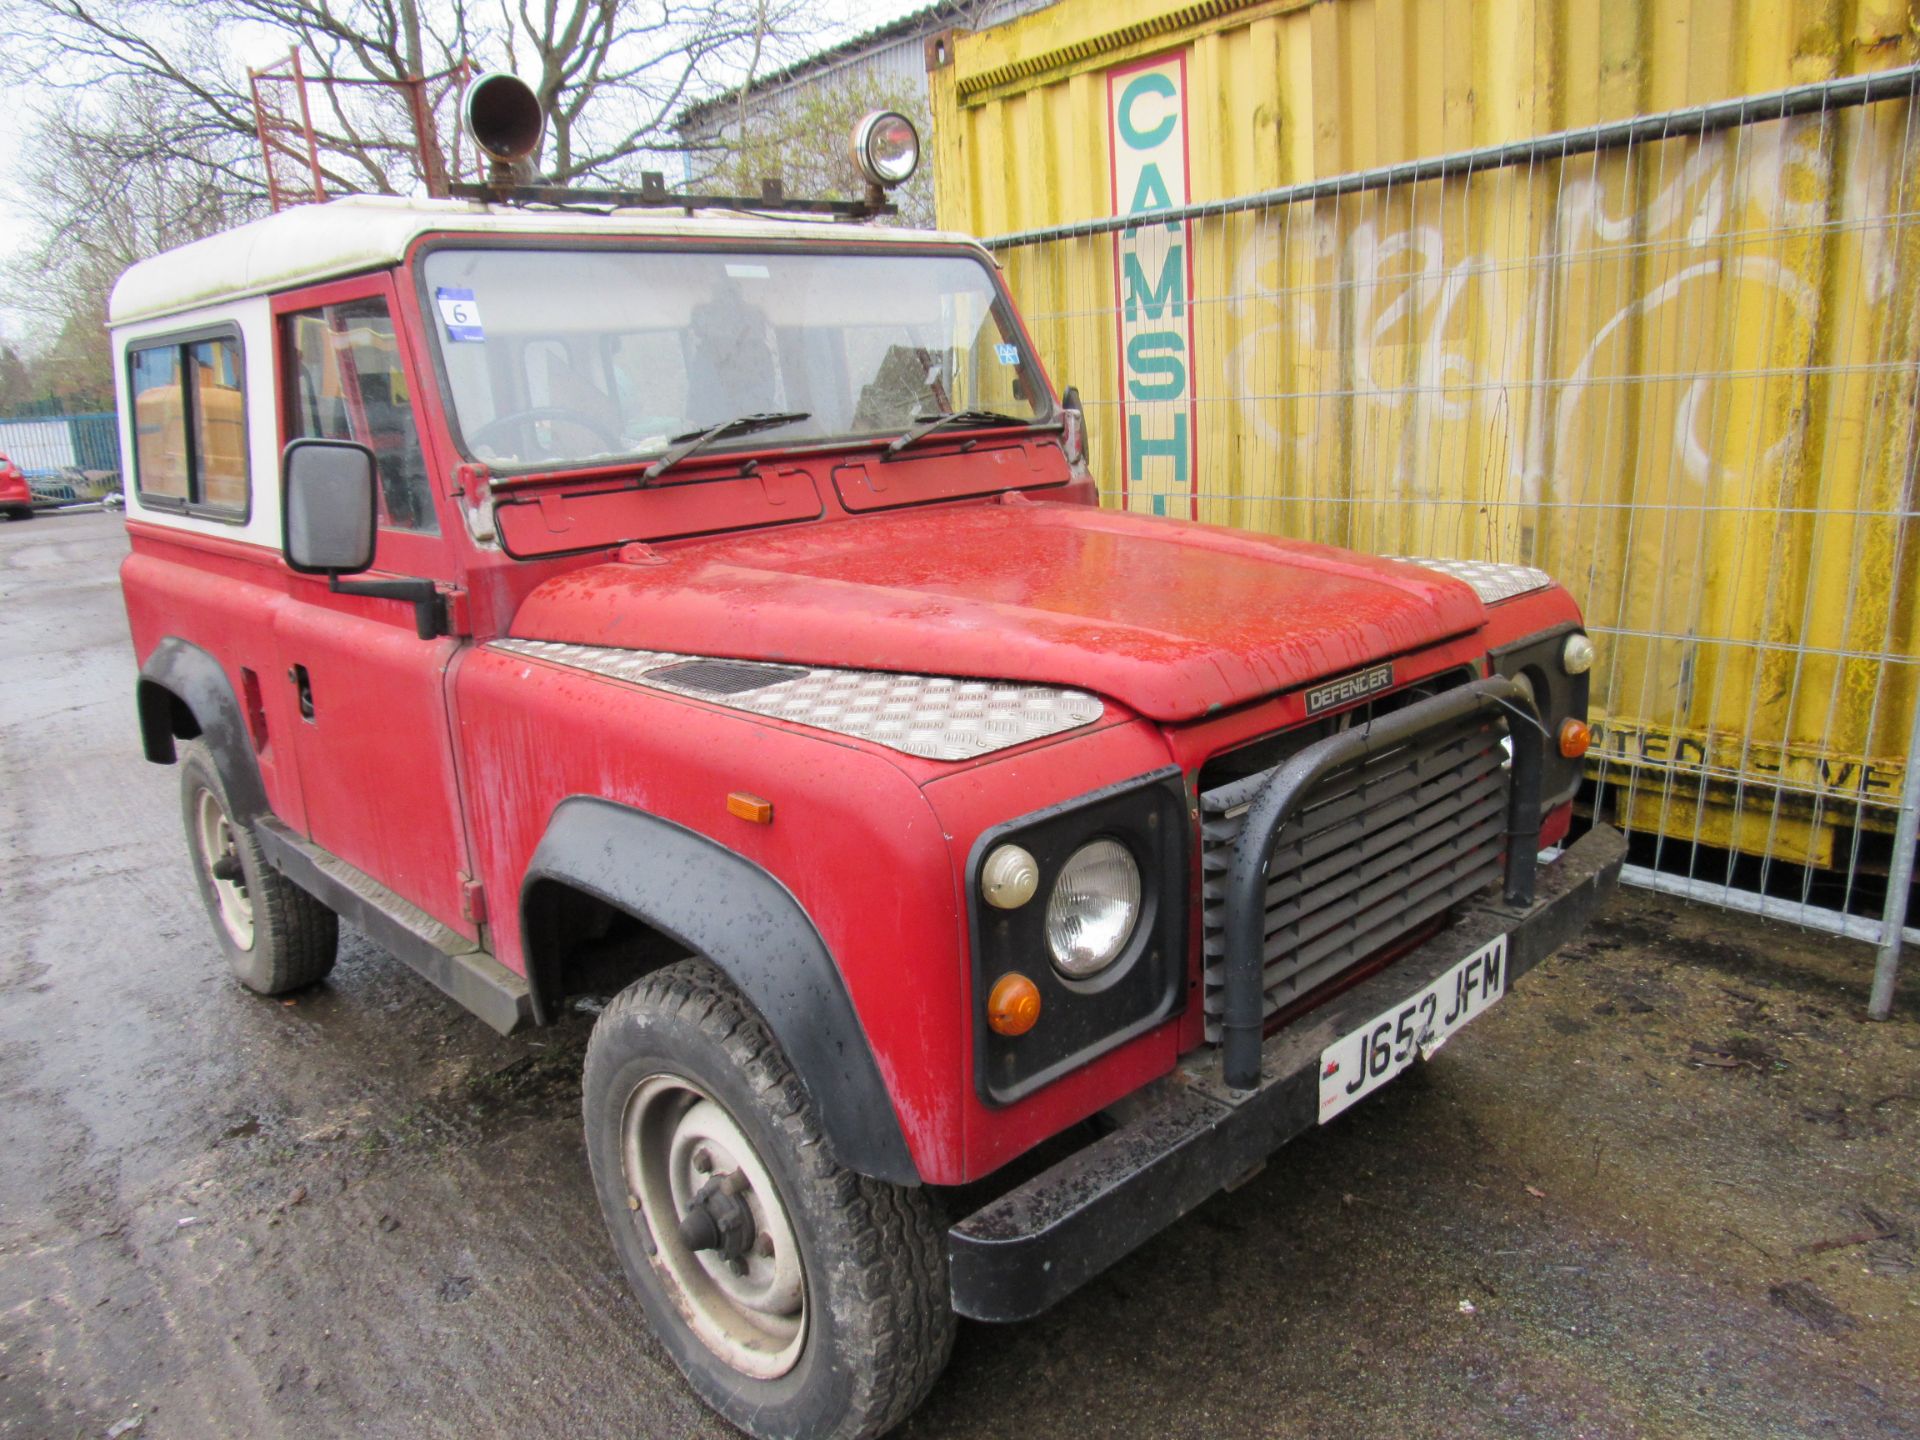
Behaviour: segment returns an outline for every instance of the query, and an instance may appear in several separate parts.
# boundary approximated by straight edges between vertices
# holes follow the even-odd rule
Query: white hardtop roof
[[[491,235],[682,237],[828,241],[853,239],[891,243],[977,243],[969,236],[818,221],[707,213],[691,218],[678,211],[631,209],[606,214],[527,208],[462,201],[366,196],[292,208],[132,265],[115,284],[109,304],[109,324],[120,325],[189,311],[223,301],[273,292],[396,265],[417,238],[432,233]]]

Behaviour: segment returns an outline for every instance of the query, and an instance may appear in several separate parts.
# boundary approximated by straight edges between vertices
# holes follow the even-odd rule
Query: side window
[[[245,400],[241,377],[239,345],[233,339],[211,339],[186,346],[194,426],[193,451],[197,461],[199,498],[210,507],[239,511],[247,508],[247,462],[245,440]]]
[[[141,499],[169,508],[186,509],[222,518],[245,519],[250,502],[242,347],[236,334],[188,340],[172,340],[130,348],[128,360],[135,430],[135,481]]]
[[[143,497],[186,501],[189,495],[185,420],[179,347],[170,345],[131,352],[131,385],[135,422],[137,483]]]
[[[384,299],[371,296],[285,316],[282,321],[289,392],[290,438],[314,437],[355,440],[368,446],[375,454],[381,485],[381,523],[390,528],[437,534],[437,520],[391,314]]]

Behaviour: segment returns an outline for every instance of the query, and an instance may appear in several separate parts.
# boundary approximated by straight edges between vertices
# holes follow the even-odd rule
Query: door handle
[[[315,711],[310,678],[306,667],[302,664],[294,664],[288,672],[289,681],[296,687],[299,712],[302,718],[310,722],[314,719]]]

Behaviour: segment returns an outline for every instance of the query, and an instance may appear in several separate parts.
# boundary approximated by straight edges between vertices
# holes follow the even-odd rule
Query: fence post
[[[1903,941],[1903,931],[1915,864],[1916,832],[1920,830],[1920,709],[1916,709],[1911,729],[1900,808],[1888,878],[1888,890],[1882,924],[1882,935],[1869,1003],[1869,1018],[1882,1021],[1890,1017]]]

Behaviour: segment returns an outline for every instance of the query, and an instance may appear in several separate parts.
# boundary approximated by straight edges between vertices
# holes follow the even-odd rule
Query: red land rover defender
[[[755,1436],[871,1436],[902,1420],[937,1379],[959,1316],[1029,1318],[1446,1040],[1574,932],[1617,878],[1623,843],[1602,827],[1563,850],[1584,744],[1590,645],[1570,596],[1536,569],[1388,558],[1098,507],[1074,398],[1055,394],[990,256],[968,239],[810,218],[664,204],[658,185],[583,212],[530,188],[510,201],[351,199],[291,210],[134,266],[112,296],[132,551],[123,568],[146,757],[180,765],[185,830],[216,939],[246,987],[277,995],[326,976],[344,917],[502,1032],[553,1021],[577,994],[611,995],[587,1048],[583,1110],[594,1183],[615,1247],[655,1329],[699,1394]],[[965,1214],[952,1197],[1050,1139],[1064,1153]]]

